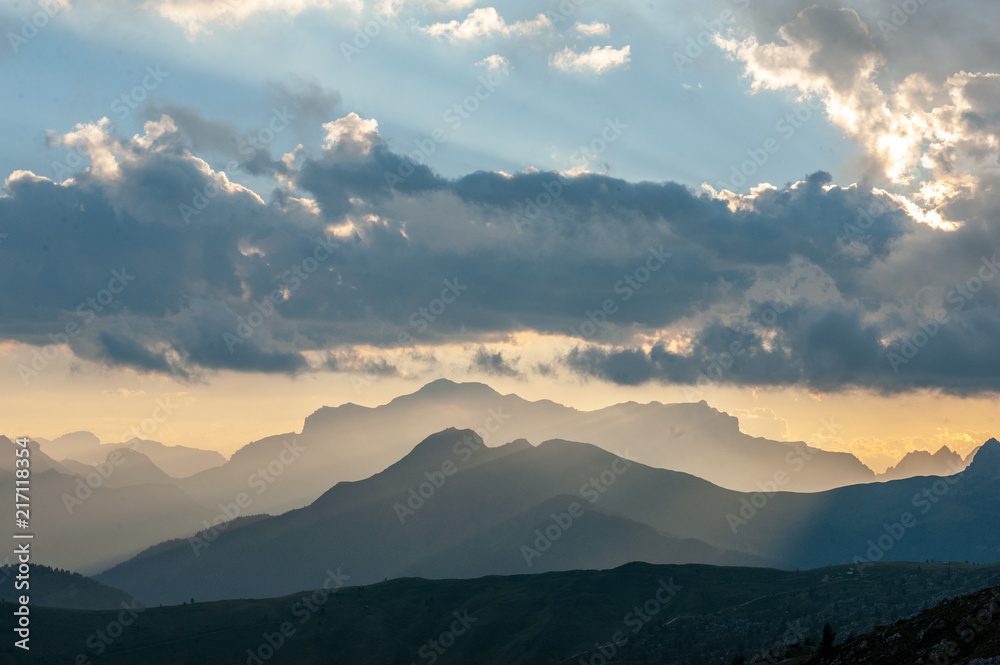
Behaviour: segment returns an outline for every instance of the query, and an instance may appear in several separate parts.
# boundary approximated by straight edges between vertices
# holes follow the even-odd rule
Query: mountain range
[[[102,444],[94,434],[84,431],[78,431],[64,435],[52,440],[35,438],[47,455],[57,460],[69,460],[89,465],[102,464],[113,450],[128,449],[144,454],[162,471],[173,478],[182,478],[210,468],[220,466],[226,462],[226,458],[216,451],[182,446],[167,446],[159,442],[135,438],[123,442]]]
[[[305,508],[235,526],[217,528],[210,540],[184,541],[121,564],[97,576],[102,582],[127,590],[145,603],[174,603],[193,595],[206,599],[275,596],[306,588],[319,572],[333,566],[343,567],[361,585],[394,576],[463,577],[589,568],[610,568],[636,559],[659,563],[704,563],[801,568],[856,562],[861,575],[869,563],[884,560],[957,560],[991,562],[1000,560],[1000,529],[993,517],[1000,508],[1000,441],[986,441],[967,470],[955,476],[914,478],[844,487],[817,493],[792,493],[770,488],[754,493],[734,492],[688,474],[635,463],[589,444],[550,439],[534,447],[524,439],[490,448],[473,431],[449,429],[426,438],[401,460],[364,481],[340,482]]]
[[[928,451],[921,450],[908,452],[898,463],[876,477],[880,480],[892,480],[918,476],[949,475],[960,472],[968,466],[978,449],[973,450],[964,460],[958,453],[952,451],[946,446],[942,446],[938,451],[932,454]]]
[[[79,432],[34,444],[33,472],[42,489],[34,506],[40,538],[52,539],[41,563],[89,573],[106,569],[164,541],[186,537],[239,516],[279,514],[309,505],[339,482],[362,482],[402,459],[420,432],[448,423],[470,423],[489,447],[512,440],[519,451],[555,432],[577,433],[579,439],[651,467],[687,470],[716,480],[711,496],[726,485],[749,492],[771,489],[801,492],[916,473],[949,475],[959,468],[958,456],[945,449],[934,455],[911,453],[885,475],[877,476],[850,454],[823,452],[805,445],[749,437],[738,430],[738,420],[701,403],[668,405],[626,403],[587,413],[546,401],[531,402],[512,395],[501,395],[484,384],[458,384],[442,379],[375,409],[352,404],[320,409],[306,419],[301,433],[272,436],[250,443],[227,460],[217,453],[135,439],[120,444],[102,444],[91,433]],[[674,523],[621,512],[605,518],[646,546],[640,558],[656,561],[714,561],[795,565],[795,557],[780,560],[740,538],[675,528]],[[489,550],[488,543],[520,532],[514,524],[491,523],[461,548]],[[506,517],[533,520],[558,493],[540,489],[533,494],[535,502]],[[452,556],[435,552],[421,565],[436,574],[455,564]],[[644,553],[660,547],[663,538],[673,539],[669,557]],[[13,471],[13,456],[0,458],[0,477]],[[739,497],[721,515],[741,519]],[[574,497],[579,489],[562,484],[561,494]],[[590,507],[592,516],[608,509],[604,503]],[[478,570],[476,563],[459,568],[470,575]],[[493,551],[482,551],[482,560],[495,558]],[[78,456],[56,460],[48,453]],[[195,473],[180,478],[173,475],[197,469]]]
[[[783,488],[790,491],[818,491],[838,486],[876,481],[876,475],[851,454],[824,451],[799,442],[777,442],[740,433],[738,420],[701,402],[692,404],[626,403],[587,413],[549,401],[527,401],[515,395],[502,395],[483,384],[440,380],[374,409],[353,404],[321,408],[306,418],[301,431],[265,437],[241,448],[225,463],[180,479],[175,485],[210,511],[206,518],[214,518],[220,504],[230,503],[242,492],[253,498],[252,512],[277,514],[309,504],[337,482],[361,480],[385,469],[407,453],[415,441],[449,427],[474,429],[490,445],[522,439],[538,443],[555,438],[585,441],[644,464],[689,473],[730,489],[752,491],[772,479],[777,470],[788,469]]]

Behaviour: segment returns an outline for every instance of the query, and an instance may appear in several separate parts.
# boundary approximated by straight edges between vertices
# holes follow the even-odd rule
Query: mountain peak
[[[424,401],[436,401],[453,405],[464,400],[492,400],[503,396],[485,383],[467,382],[459,383],[442,378],[430,382],[414,392],[396,397],[386,404],[374,408],[358,405],[352,402],[348,402],[335,407],[327,406],[320,407],[304,420],[303,433],[326,426],[340,418],[347,417],[364,412],[372,411],[377,413],[389,407],[410,406],[421,406]]]
[[[492,396],[499,396],[501,395],[488,385],[480,382],[466,382],[458,383],[445,378],[441,378],[430,382],[422,387],[410,396],[440,397],[447,397],[455,395],[467,395],[476,394]]]
[[[972,474],[988,474],[992,477],[1000,473],[1000,442],[995,438],[991,438],[982,445],[975,454],[966,471]]]
[[[94,447],[100,445],[100,439],[91,432],[82,430],[64,434],[52,440],[52,444],[61,444],[74,446],[83,448],[86,447]]]
[[[439,464],[444,460],[454,456],[456,449],[460,447],[463,442],[474,449],[485,448],[485,444],[482,438],[471,429],[459,429],[451,427],[428,436],[415,446],[410,452],[386,469],[401,468],[409,468],[413,465],[424,466]]]
[[[430,455],[434,455],[444,451],[450,451],[455,444],[461,441],[469,440],[480,446],[485,446],[483,439],[471,429],[459,429],[451,427],[430,435],[416,445],[407,457]]]

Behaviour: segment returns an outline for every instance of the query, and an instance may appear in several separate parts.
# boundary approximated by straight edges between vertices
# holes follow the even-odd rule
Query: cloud
[[[699,394],[715,386],[800,386],[819,391],[837,392],[855,386],[891,393],[920,389],[938,389],[949,393],[1000,392],[1000,381],[995,373],[1000,366],[1000,351],[982,353],[981,340],[1000,331],[1000,315],[986,307],[977,307],[974,312],[936,328],[932,336],[921,330],[932,329],[926,324],[897,337],[885,341],[885,330],[867,320],[860,308],[840,305],[826,306],[804,303],[783,308],[770,325],[758,322],[735,325],[718,322],[703,327],[684,353],[669,350],[667,340],[658,340],[651,348],[611,349],[593,345],[580,345],[567,354],[563,363],[577,372],[625,385],[637,385],[650,381],[686,385]],[[890,351],[903,360],[896,368]],[[916,352],[912,355],[902,349],[909,343]],[[998,294],[994,291],[989,300],[995,301]],[[914,339],[921,342],[918,350]]]
[[[993,148],[1000,139],[994,104],[1000,93],[1000,76],[994,73],[973,73],[961,71],[937,80],[915,71],[895,83],[882,83],[881,74],[890,61],[882,43],[877,41],[857,12],[851,9],[833,9],[816,6],[805,9],[778,31],[779,42],[761,44],[755,34],[743,39],[715,37],[716,43],[744,66],[753,91],[790,89],[802,96],[815,96],[823,100],[829,120],[865,149],[869,162],[869,176],[896,188],[895,193],[915,216],[930,224],[952,229],[966,219],[971,201],[988,191],[998,172]]]
[[[378,122],[374,119],[364,119],[352,111],[346,116],[322,125],[325,132],[325,142],[322,148],[327,151],[335,151],[342,154],[350,154],[358,156],[368,156],[373,146],[381,142],[381,138],[378,133]]]
[[[605,36],[610,34],[610,24],[595,22],[587,24],[584,24],[577,22],[574,27],[577,32],[584,36]]]
[[[362,375],[367,378],[396,376],[400,375],[399,368],[386,358],[377,356],[364,356],[351,350],[327,354],[324,368],[333,371]]]
[[[141,396],[146,394],[144,390],[130,390],[126,388],[119,388],[112,390],[103,390],[101,394],[110,395],[114,395],[125,398],[128,398],[136,396]]]
[[[202,34],[211,33],[211,26],[218,25],[229,28],[236,27],[257,14],[283,13],[292,18],[303,12],[312,9],[328,10],[343,7],[355,12],[360,11],[363,3],[359,0],[220,0],[208,2],[201,0],[146,0],[140,7],[156,13],[162,17],[184,28],[189,38]]]
[[[779,441],[787,441],[789,437],[788,421],[780,417],[771,409],[765,408],[754,408],[752,409],[731,409],[729,414],[738,418],[740,430],[751,435]]]
[[[478,0],[383,0],[377,4],[378,11],[386,15],[394,17],[398,15],[400,9],[407,6],[415,6],[436,13],[442,13],[468,9],[476,4]]]
[[[338,91],[325,87],[321,83],[295,75],[291,75],[279,81],[270,81],[266,84],[275,94],[275,104],[286,107],[292,117],[291,122],[299,132],[305,133],[332,117],[343,101]]]
[[[552,24],[549,18],[542,13],[532,19],[509,24],[501,17],[495,8],[491,7],[474,9],[462,22],[455,20],[445,23],[437,23],[421,28],[422,32],[435,37],[444,37],[454,42],[461,41],[472,41],[481,38],[487,38],[497,35],[504,37],[535,34],[551,28]]]
[[[341,103],[341,94],[316,82],[296,76],[291,76],[281,81],[268,81],[267,87],[271,93],[271,115],[258,126],[250,129],[240,128],[230,123],[207,118],[199,111],[191,107],[174,103],[151,104],[144,109],[145,117],[152,119],[168,116],[178,134],[193,153],[199,154],[207,161],[218,160],[229,171],[239,169],[254,175],[288,176],[303,148],[301,143],[288,154],[277,156],[272,155],[273,144],[291,134],[299,141],[313,145],[324,138],[326,121],[336,117],[336,111]],[[50,144],[63,143],[62,137],[50,137]],[[341,127],[351,121],[342,121]]]
[[[164,352],[152,350],[143,345],[134,338],[114,334],[106,331],[100,333],[98,338],[102,357],[114,364],[136,368],[141,370],[159,372],[166,374],[178,374],[186,377],[186,373],[181,369],[172,366],[169,360]]]
[[[509,59],[506,58],[497,54],[493,54],[476,63],[477,66],[481,66],[485,68],[489,71],[498,71],[506,75],[509,73],[510,63]]]
[[[196,380],[219,369],[293,374],[320,371],[403,373],[404,354],[446,359],[458,353],[475,371],[510,377],[560,370],[631,385],[650,381],[697,386],[699,380],[738,385],[800,385],[831,392],[861,385],[889,392],[927,387],[964,393],[999,389],[1000,280],[990,274],[988,248],[1000,246],[1000,228],[973,208],[963,227],[946,233],[918,222],[899,197],[864,184],[838,186],[822,171],[785,186],[759,188],[735,202],[716,192],[696,192],[676,183],[631,182],[598,174],[476,172],[450,180],[392,150],[374,120],[351,113],[321,124],[326,150],[298,150],[294,159],[253,179],[273,186],[262,195],[238,181],[241,173],[218,172],[200,152],[229,142],[233,127],[196,115],[151,119],[138,136],[119,136],[107,122],[80,124],[50,142],[78,146],[87,159],[59,182],[20,169],[6,179],[0,202],[0,233],[5,233],[0,281],[24,286],[0,292],[0,341],[66,345],[76,357],[92,363]],[[546,343],[509,350],[494,341],[523,334]],[[989,125],[988,88],[977,92],[977,125]],[[919,351],[894,368],[888,357],[919,341]],[[134,276],[124,289],[109,290],[114,270]],[[948,322],[921,333],[942,309]]]
[[[472,359],[469,370],[481,372],[492,376],[505,377],[519,377],[521,372],[517,369],[518,357],[511,358],[505,357],[502,351],[491,352],[484,347],[479,347]]]
[[[630,46],[626,45],[620,49],[615,49],[610,46],[599,47],[595,46],[588,51],[582,53],[578,53],[567,47],[550,57],[550,65],[557,69],[564,71],[587,71],[600,74],[612,69],[626,66],[630,61]]]

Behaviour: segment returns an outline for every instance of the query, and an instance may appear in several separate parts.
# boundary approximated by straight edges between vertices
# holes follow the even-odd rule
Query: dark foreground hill
[[[876,564],[860,574],[848,566],[800,572],[698,565],[660,566],[636,563],[605,571],[577,571],[459,580],[399,579],[357,588],[344,570],[331,569],[311,585],[320,589],[268,600],[239,600],[147,608],[126,626],[115,626],[122,612],[80,612],[33,608],[32,650],[13,657],[12,639],[0,641],[0,662],[43,664],[90,662],[106,665],[262,665],[408,665],[412,663],[443,665],[546,665],[606,662],[687,665],[717,665],[739,655],[767,654],[777,641],[818,641],[822,625],[830,621],[840,635],[861,633],[960,595],[1000,583],[1000,566],[925,564]],[[11,616],[10,604],[0,607],[2,616]],[[117,634],[108,644],[98,635]]]
[[[925,663],[937,665],[1000,665],[1000,587],[992,587],[964,596],[948,600],[914,617],[901,620],[886,626],[878,626],[872,631],[835,646],[831,653],[815,656],[801,661],[801,665],[912,665],[916,663]]]

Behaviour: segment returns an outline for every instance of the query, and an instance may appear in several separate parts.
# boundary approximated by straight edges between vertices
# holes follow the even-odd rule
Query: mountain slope
[[[110,451],[104,465],[111,464],[114,468],[113,473],[109,474],[103,484],[108,487],[124,487],[148,484],[160,484],[175,485],[177,480],[170,476],[153,463],[149,457],[135,450],[128,448],[121,448]]]
[[[968,595],[948,600],[913,617],[903,619],[887,626],[879,626],[869,633],[852,638],[837,646],[826,656],[817,655],[802,662],[802,665],[912,665],[916,662],[943,663],[950,665],[1000,665],[1000,587],[993,587]]]
[[[615,515],[583,501],[578,496],[560,495],[497,525],[452,548],[423,560],[404,570],[402,575],[430,578],[473,578],[488,569],[492,575],[522,574],[527,570],[537,573],[566,570],[604,569],[638,561],[654,564],[673,564],[696,562],[720,565],[763,565],[766,561],[735,552],[723,552],[699,540],[674,538],[642,523]]]
[[[27,591],[30,595],[32,608],[43,607],[83,610],[114,610],[121,609],[123,603],[127,606],[131,606],[134,600],[130,595],[121,590],[106,586],[90,578],[71,572],[30,563],[30,587]],[[10,602],[26,591],[15,589],[15,583],[18,570],[15,565],[0,567],[0,597]]]

